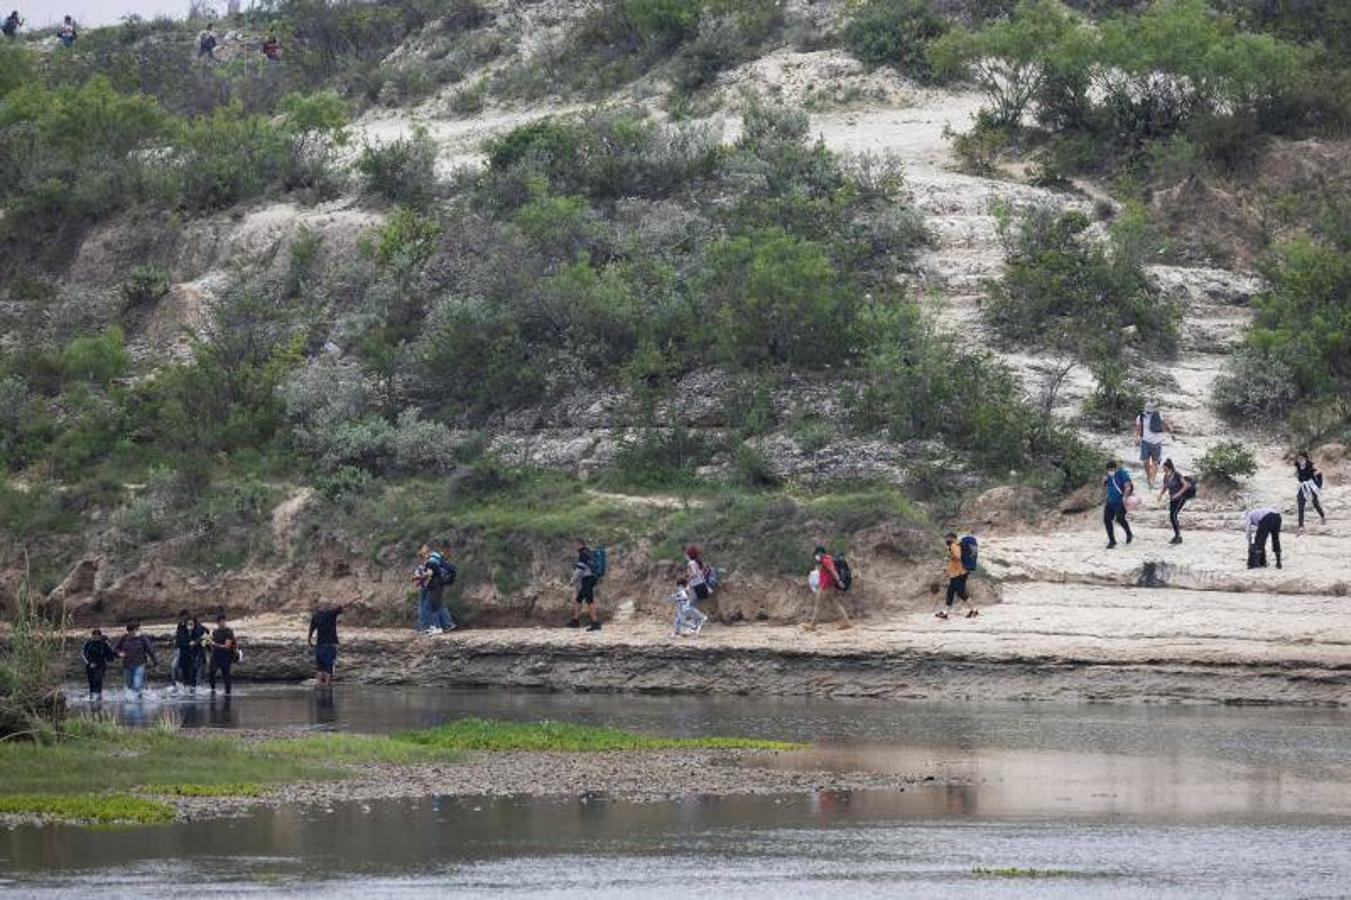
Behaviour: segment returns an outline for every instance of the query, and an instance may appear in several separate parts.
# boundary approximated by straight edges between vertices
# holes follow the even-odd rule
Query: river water
[[[242,818],[137,829],[19,828],[0,834],[0,888],[33,897],[87,892],[108,896],[152,896],[207,892],[379,897],[440,895],[829,897],[842,895],[1102,897],[1351,897],[1351,712],[1336,710],[1129,705],[831,701],[645,697],[343,687],[332,692],[248,686],[231,699],[105,705],[105,712],[137,724],[168,716],[188,727],[248,728],[281,725],[379,732],[431,725],[462,715],[603,723],[661,735],[729,734],[809,741],[814,750],[778,757],[775,765],[930,773],[938,779],[902,793],[866,792],[727,798],[699,796],[697,771],[691,773],[691,797],[670,803],[629,803],[598,795],[560,800],[444,798],[265,810]],[[986,871],[1007,868],[1049,870],[1051,878],[1006,877]]]

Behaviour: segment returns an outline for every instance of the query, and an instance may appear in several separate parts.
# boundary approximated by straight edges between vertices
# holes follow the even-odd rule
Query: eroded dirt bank
[[[1321,634],[1298,634],[1300,616],[1290,610],[1266,612],[1249,597],[1198,591],[1188,617],[1177,616],[1168,590],[1141,590],[1084,598],[1063,607],[1054,597],[1019,596],[973,620],[940,621],[919,614],[902,623],[863,623],[849,632],[823,628],[811,635],[796,627],[710,626],[698,639],[674,641],[655,622],[616,622],[597,634],[557,628],[466,630],[430,639],[401,630],[347,629],[343,635],[338,677],[345,682],[572,691],[902,698],[1157,701],[1351,705],[1351,612],[1324,609],[1319,616]],[[313,675],[302,628],[270,620],[235,623],[247,656],[235,675],[246,681],[299,681]],[[1291,632],[1257,633],[1268,621],[1289,621]],[[1226,628],[1217,622],[1227,613],[1235,617]]]

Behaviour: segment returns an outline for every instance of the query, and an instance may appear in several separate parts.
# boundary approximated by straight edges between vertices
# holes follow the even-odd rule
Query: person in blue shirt
[[[1120,467],[1114,459],[1107,462],[1104,483],[1106,490],[1103,519],[1109,539],[1106,550],[1117,546],[1114,524],[1119,524],[1125,532],[1125,537],[1128,544],[1133,540],[1133,535],[1127,519],[1126,499],[1133,493],[1134,487],[1127,469]]]

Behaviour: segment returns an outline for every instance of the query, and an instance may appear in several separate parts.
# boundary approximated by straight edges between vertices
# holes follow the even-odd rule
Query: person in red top
[[[818,619],[822,594],[826,593],[833,599],[840,618],[836,628],[845,629],[852,627],[852,623],[843,603],[836,592],[840,590],[841,580],[833,559],[824,546],[817,546],[814,555],[816,566],[816,585],[813,589],[813,611],[810,623],[804,627],[808,630],[815,630]]]

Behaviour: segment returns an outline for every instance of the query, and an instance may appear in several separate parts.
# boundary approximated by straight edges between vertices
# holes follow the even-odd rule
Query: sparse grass
[[[1079,874],[1069,870],[1057,869],[1044,869],[1013,867],[975,867],[972,871],[973,875],[983,878],[1030,879],[1040,879],[1062,877],[1069,877]]]
[[[141,791],[148,794],[157,795],[191,797],[257,797],[263,795],[264,787],[256,782],[243,782],[239,783],[205,784],[194,783],[174,784],[153,784],[142,786]]]
[[[439,762],[455,762],[460,757],[452,748],[419,744],[402,737],[343,734],[323,734],[296,738],[285,738],[263,741],[256,745],[255,751],[264,758],[287,761],[343,764],[367,763],[407,764]]]
[[[677,748],[799,750],[802,745],[788,742],[730,737],[662,738],[648,736],[613,728],[550,721],[530,722],[508,722],[472,718],[459,720],[439,727],[396,735],[396,740],[431,748],[461,750],[591,752],[633,750],[652,750]]]
[[[109,794],[86,793],[67,794],[25,793],[21,794],[0,794],[0,814],[35,815],[43,817],[92,822],[103,824],[120,823],[153,824],[171,821],[174,816],[174,808],[164,802],[115,793]]]

